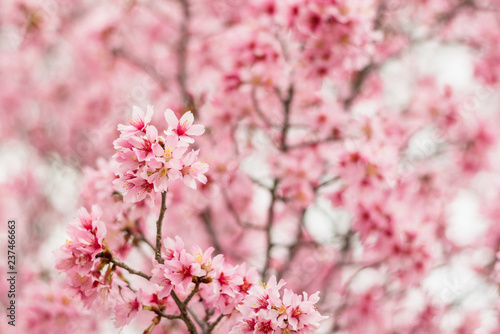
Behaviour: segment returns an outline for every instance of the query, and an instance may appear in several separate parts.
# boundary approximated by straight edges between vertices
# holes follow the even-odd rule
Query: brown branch
[[[315,187],[314,188],[315,191],[319,190],[321,188],[336,182],[340,180],[341,179],[340,176],[337,176],[330,179],[324,181],[320,183]]]
[[[290,127],[290,117],[291,105],[294,95],[294,85],[291,83],[288,89],[288,94],[286,98],[283,97],[280,91],[276,88],[275,90],[283,105],[284,116],[284,120],[282,129],[281,134],[280,147],[281,151],[286,152],[288,149],[286,141],[288,132]]]
[[[143,230],[142,229],[139,223],[139,220],[137,220],[136,219],[135,224],[139,233],[139,235],[134,234],[134,237],[139,241],[141,241],[148,245],[154,252],[155,248],[148,240],[147,240]]]
[[[285,265],[277,272],[277,277],[278,282],[283,276],[290,268],[293,261],[299,250],[302,245],[301,243],[302,235],[302,229],[305,223],[305,216],[307,209],[303,209],[301,212],[300,219],[295,236],[294,241],[288,248],[288,257]]]
[[[203,334],[206,330],[206,324],[201,320],[199,318],[196,314],[191,308],[187,308],[188,311],[191,315],[200,328]]]
[[[96,255],[96,258],[103,258],[112,263],[116,266],[124,269],[130,273],[135,275],[140,276],[150,281],[151,277],[151,276],[144,273],[140,271],[134,269],[130,267],[126,264],[114,258],[109,252],[105,251]]]
[[[244,222],[240,219],[239,215],[233,205],[229,197],[224,189],[221,190],[226,203],[226,206],[235,220],[238,225],[244,228],[248,228],[258,230],[265,230],[265,226],[261,226]],[[271,189],[265,188],[269,190]]]
[[[267,221],[265,229],[266,235],[266,245],[267,243],[266,251],[266,255],[264,267],[262,271],[262,280],[267,282],[267,276],[270,264],[271,256],[271,251],[273,246],[272,242],[271,231],[274,219],[274,215],[275,205],[277,198],[276,192],[278,184],[278,179],[275,179],[272,189],[270,190],[271,194],[271,199],[270,204],[268,210]]]
[[[173,320],[176,319],[181,319],[181,316],[179,315],[174,315],[166,314],[160,310],[156,308],[152,308],[151,310],[158,315],[167,319]]]
[[[351,81],[351,92],[349,96],[344,100],[344,108],[347,112],[349,110],[352,104],[359,94],[364,83],[368,77],[378,66],[378,65],[374,63],[370,63],[355,74]]]
[[[327,137],[327,138],[316,140],[306,141],[292,145],[288,145],[288,150],[306,148],[324,144],[338,140],[338,138],[332,137]]]
[[[342,267],[348,263],[348,259],[349,255],[352,245],[352,237],[355,233],[350,229],[343,237],[344,244],[342,245],[341,252],[340,260],[333,265],[331,267],[328,271],[323,280],[323,288],[321,293],[322,297],[319,303],[321,305],[328,301],[327,296],[329,292],[329,285],[325,283],[328,283],[331,281],[332,277],[336,270]]]
[[[212,333],[213,330],[222,319],[225,315],[223,314],[221,314],[215,321],[208,326],[206,334],[208,334]]]
[[[180,6],[181,4],[182,16],[183,16],[182,21],[180,28],[180,34],[177,51],[178,59],[178,65],[179,71],[177,75],[177,79],[183,100],[187,109],[195,112],[194,100],[189,91],[187,87],[187,69],[188,51],[188,47],[190,40],[189,27],[190,17],[191,17],[188,0],[179,0]]]
[[[190,334],[198,334],[196,327],[193,322],[190,318],[188,314],[187,307],[179,298],[175,291],[173,289],[170,294],[180,311],[180,317],[186,325]]]
[[[199,214],[204,225],[210,237],[216,253],[222,253],[222,248],[220,244],[216,233],[212,225],[211,212],[208,208],[204,210]]]
[[[166,207],[166,196],[167,192],[165,191],[166,192],[162,192],[162,199],[160,212],[159,217],[156,223],[156,241],[155,254],[155,258],[158,263],[163,264],[164,262],[163,258],[161,257],[162,231],[162,224],[165,212],[167,208]]]
[[[199,288],[200,282],[201,281],[197,280],[194,288],[188,296],[183,302],[183,303],[186,307],[196,293],[199,292]]]
[[[163,76],[158,73],[149,63],[145,62],[126,52],[120,48],[110,50],[115,57],[119,57],[135,67],[143,71],[155,80],[158,84],[164,91],[168,90],[167,79]]]
[[[273,125],[270,120],[266,117],[265,113],[262,110],[258,102],[256,94],[256,86],[253,86],[251,92],[251,97],[252,105],[254,109],[259,117],[265,124],[268,128],[273,127]]]

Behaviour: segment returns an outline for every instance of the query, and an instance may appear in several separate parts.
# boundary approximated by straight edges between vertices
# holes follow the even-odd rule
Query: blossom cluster
[[[68,225],[67,232],[70,238],[56,253],[57,258],[56,265],[56,269],[66,273],[66,282],[71,292],[80,297],[86,305],[91,305],[100,297],[104,299],[112,288],[112,274],[110,270],[103,270],[106,264],[99,255],[108,249],[104,239],[107,231],[104,222],[100,220],[102,213],[101,207],[94,205],[90,213],[84,208],[80,210],[78,218],[78,224],[72,224]]]
[[[160,288],[158,295],[159,299],[167,298],[173,289],[179,294],[187,294],[198,291],[207,310],[213,308],[221,315],[228,315],[238,311],[240,317],[237,324],[233,328],[231,333],[308,333],[319,328],[319,322],[327,317],[321,316],[315,306],[319,299],[319,292],[309,297],[306,292],[302,297],[286,289],[281,299],[279,290],[286,284],[282,279],[278,284],[273,275],[267,284],[257,284],[258,273],[254,267],[246,271],[246,265],[233,266],[224,262],[223,254],[212,257],[214,249],[211,247],[204,251],[198,246],[193,246],[191,252],[187,251],[181,238],[176,235],[175,240],[170,238],[164,239],[162,251],[163,265],[155,262],[153,272],[152,282],[156,283]]]
[[[72,299],[67,297],[64,290],[55,282],[48,284],[43,282],[30,280],[25,289],[24,294],[28,302],[20,306],[25,321],[22,325],[20,332],[27,332],[35,334],[56,333],[73,333],[78,334],[99,332],[100,323],[104,317],[97,315],[89,310],[82,310],[82,306],[78,300]],[[2,332],[3,333],[10,332],[9,328]]]
[[[280,295],[280,290],[286,283],[282,279],[278,282],[273,275],[267,284],[256,285],[251,288],[243,301],[237,308],[243,316],[239,322],[232,330],[229,334],[272,333],[310,333],[320,327],[319,322],[329,317],[320,315],[315,305],[319,300],[319,291],[309,297],[305,291],[301,297],[290,290],[285,289],[282,298]]]
[[[208,171],[208,164],[197,160],[199,150],[192,149],[188,152],[189,146],[195,142],[192,137],[202,135],[205,130],[203,125],[193,124],[194,116],[189,110],[179,120],[171,109],[167,109],[164,114],[168,127],[163,136],[159,134],[157,128],[150,123],[154,114],[153,108],[149,105],[146,112],[134,106],[133,116],[128,125],[119,124],[118,129],[121,133],[119,138],[114,141],[114,146],[117,151],[113,157],[119,164],[116,172],[118,177],[114,183],[116,190],[124,194],[124,200],[131,203],[138,202],[150,195],[153,201],[158,193],[167,191],[169,182],[176,179],[182,179],[187,186],[196,189],[196,180],[202,183],[206,183],[207,179],[204,174]]]
[[[178,293],[185,294],[193,290],[196,286],[205,303],[213,307],[221,314],[230,314],[243,299],[250,289],[256,284],[258,275],[255,268],[246,271],[246,265],[232,266],[224,261],[224,255],[211,256],[215,248],[211,247],[204,251],[197,245],[193,246],[191,252],[187,251],[181,238],[176,235],[175,240],[170,238],[164,239],[162,253],[163,264],[155,262],[151,281],[159,285],[161,289],[158,294],[159,299],[168,296],[173,289]]]

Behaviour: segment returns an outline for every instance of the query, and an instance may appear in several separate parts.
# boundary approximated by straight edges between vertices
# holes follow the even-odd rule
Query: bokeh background
[[[0,7],[0,213],[2,228],[1,248],[6,248],[8,219],[17,220],[18,308],[19,331],[28,328],[30,333],[117,333],[110,316],[82,309],[78,301],[64,296],[63,278],[54,268],[54,250],[64,244],[66,224],[74,220],[79,206],[113,207],[113,140],[118,137],[117,125],[127,123],[134,106],[155,108],[154,124],[164,129],[163,111],[169,107],[180,115],[189,109],[208,130],[198,143],[201,157],[210,164],[209,182],[196,191],[172,184],[165,235],[180,235],[191,244],[213,246],[233,263],[245,262],[260,269],[266,263],[266,225],[274,180],[278,180],[268,272],[282,276],[295,291],[321,292],[320,312],[331,317],[317,333],[499,333],[498,271],[500,175],[498,166],[499,146],[500,2],[493,0],[360,0],[350,1],[296,0],[130,1],[4,0]],[[153,238],[156,207],[141,212],[147,236]],[[7,306],[6,258],[1,263],[0,303]],[[127,237],[131,222],[113,217],[117,237]],[[146,328],[140,321],[123,329],[121,333],[136,333]],[[132,252],[130,260],[140,263],[152,255]],[[177,333],[183,330],[167,325],[157,333]],[[0,332],[15,333],[2,317]],[[394,254],[393,244],[408,251]],[[415,246],[405,237],[415,235]]]

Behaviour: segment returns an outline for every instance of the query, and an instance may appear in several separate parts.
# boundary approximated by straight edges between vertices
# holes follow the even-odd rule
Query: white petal
[[[186,133],[188,135],[193,136],[197,136],[201,135],[205,132],[205,128],[203,125],[199,124],[195,124],[190,127]]]
[[[175,114],[171,109],[167,109],[164,114],[166,120],[170,128],[176,128],[178,124],[178,119]]]

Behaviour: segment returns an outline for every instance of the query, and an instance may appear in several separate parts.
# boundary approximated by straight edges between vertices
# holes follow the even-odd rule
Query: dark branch
[[[166,209],[166,196],[167,192],[165,191],[166,192],[162,192],[162,199],[160,212],[159,217],[156,223],[156,241],[155,254],[155,258],[157,262],[163,264],[164,262],[161,256],[162,231],[162,224],[164,216]]]

